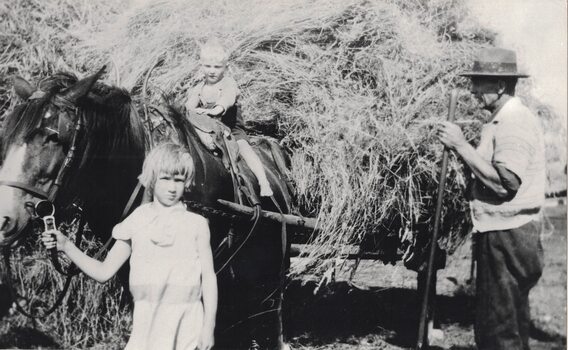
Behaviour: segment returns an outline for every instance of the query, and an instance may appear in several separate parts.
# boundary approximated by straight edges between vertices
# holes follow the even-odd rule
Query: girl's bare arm
[[[104,261],[102,262],[88,256],[78,248],[62,234],[58,231],[50,231],[42,233],[42,240],[45,246],[49,249],[57,246],[57,249],[64,252],[71,260],[76,265],[88,276],[101,283],[105,282],[115,275],[118,270],[130,256],[131,252],[131,248],[130,241],[116,240]]]

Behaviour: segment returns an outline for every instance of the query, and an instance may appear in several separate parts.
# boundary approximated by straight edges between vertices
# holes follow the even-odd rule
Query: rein
[[[72,263],[67,271],[63,271],[58,259],[56,249],[50,251],[50,257],[54,266],[58,272],[66,277],[63,288],[56,298],[56,300],[52,306],[41,314],[35,314],[30,311],[26,311],[17,300],[19,296],[13,285],[12,274],[10,260],[10,246],[3,247],[3,252],[4,262],[6,266],[6,270],[5,277],[6,275],[8,289],[11,296],[18,311],[27,317],[32,319],[43,318],[54,312],[61,304],[70,286],[72,279],[79,271]],[[78,245],[81,241],[84,223],[82,214],[79,221],[78,232],[76,236],[75,244]],[[55,254],[55,259],[54,261],[53,254]]]
[[[12,299],[15,300],[14,304],[19,312],[23,314],[27,317],[32,319],[41,318],[45,317],[52,313],[59,307],[63,300],[66,293],[70,286],[73,275],[68,275],[61,293],[60,292],[54,304],[46,311],[41,315],[34,314],[25,310],[19,303],[17,300],[19,296],[16,292],[13,286],[13,281],[11,277],[10,252],[10,247],[3,247],[3,252],[4,262],[6,266],[6,276],[8,288]]]

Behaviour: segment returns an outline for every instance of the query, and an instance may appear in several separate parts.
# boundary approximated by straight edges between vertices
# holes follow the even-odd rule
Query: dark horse
[[[103,241],[110,236],[112,228],[118,221],[136,185],[145,154],[149,147],[149,135],[127,91],[96,82],[102,72],[93,76],[80,80],[69,74],[57,74],[44,80],[37,89],[20,78],[15,81],[15,90],[25,101],[6,117],[2,132],[0,180],[0,246],[6,248],[17,244],[26,232],[34,215],[33,206],[42,199],[49,198],[57,208],[63,208],[74,202],[80,202],[92,231]],[[219,308],[216,330],[216,341],[219,348],[247,348],[253,343],[265,348],[283,348],[281,313],[282,279],[288,264],[288,244],[285,233],[278,224],[260,221],[251,231],[253,223],[224,216],[217,216],[210,219],[212,241],[219,284]],[[167,106],[168,124],[177,141],[187,146],[193,156],[196,172],[194,183],[186,195],[187,199],[206,208],[215,208],[217,199],[234,200],[233,179],[220,158],[203,147],[197,138],[195,130],[182,114]],[[275,193],[276,203],[262,203],[269,211],[288,210],[289,194],[282,182],[275,162],[274,145],[262,139],[257,147]],[[137,195],[138,204],[143,196]]]

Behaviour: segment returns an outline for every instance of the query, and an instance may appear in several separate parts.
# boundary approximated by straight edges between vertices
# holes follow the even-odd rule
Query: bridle
[[[77,159],[77,150],[79,143],[79,137],[83,128],[83,118],[78,112],[78,108],[68,103],[64,103],[65,115],[69,114],[69,109],[72,109],[76,120],[73,128],[67,123],[62,122],[62,112],[58,117],[58,130],[56,131],[60,137],[64,135],[71,138],[71,142],[62,165],[52,186],[49,192],[44,191],[27,183],[16,181],[0,181],[0,186],[8,186],[22,190],[41,200],[35,204],[32,219],[41,217],[38,213],[38,207],[40,204],[47,205],[51,205],[53,215],[55,212],[55,201],[62,185],[72,165]],[[15,290],[11,276],[10,251],[11,245],[19,239],[30,225],[25,225],[9,238],[2,242],[4,260],[6,267],[6,271],[5,275],[8,283],[8,288],[18,311],[30,318],[35,318],[44,317],[55,311],[61,303],[69,288],[73,276],[80,272],[74,265],[70,265],[66,271],[62,267],[59,261],[57,248],[50,249],[50,259],[56,270],[67,277],[63,288],[56,299],[55,303],[41,315],[31,313],[27,311],[17,302],[18,296]],[[76,244],[80,244],[84,223],[84,219],[82,214],[80,214],[78,229],[76,236]],[[71,128],[74,129],[72,136],[67,134]],[[59,100],[65,100],[60,97]]]
[[[63,184],[68,178],[69,171],[78,158],[78,150],[84,123],[83,116],[76,107],[63,99],[56,96],[66,109],[59,116],[57,132],[61,141],[71,139],[68,151],[51,189],[47,192],[25,183],[16,181],[0,181],[0,185],[17,188],[30,194],[40,200],[35,204],[32,219],[41,218],[37,208],[39,204],[49,205],[53,209],[49,212],[54,215],[55,209],[55,201]],[[18,311],[30,318],[42,318],[55,311],[61,303],[69,288],[73,276],[81,272],[72,263],[65,271],[59,262],[57,249],[53,247],[50,251],[50,259],[56,270],[61,274],[66,276],[65,284],[52,306],[41,314],[33,314],[27,311],[17,302],[15,304]],[[10,239],[2,243],[4,260],[7,267],[5,272],[9,290],[13,300],[17,300],[18,296],[12,283],[10,261],[10,246],[19,239],[22,234],[29,225],[18,230]],[[125,207],[121,216],[121,221],[128,215],[135,202],[142,188],[141,184],[138,182]],[[79,246],[82,237],[85,220],[80,207],[74,204],[78,213],[78,228],[75,237],[75,245]],[[112,235],[92,258],[98,259],[108,249],[113,240]],[[72,111],[76,118],[67,118],[68,122],[62,122],[61,118],[68,115]],[[69,130],[74,130],[73,134],[69,135]],[[74,119],[74,126],[70,125]]]
[[[47,203],[53,207],[53,214],[55,210],[55,201],[64,182],[68,182],[69,172],[72,166],[77,162],[80,137],[83,133],[84,115],[80,112],[76,102],[81,98],[86,96],[107,67],[103,66],[98,72],[77,82],[54,95],[51,103],[59,109],[57,124],[57,131],[45,126],[46,130],[56,133],[63,147],[69,147],[62,165],[48,193],[43,190],[26,183],[15,181],[0,181],[0,185],[16,188],[26,192],[43,202]],[[79,271],[72,264],[65,272],[60,266],[56,249],[50,251],[51,260],[57,271],[67,276],[64,286],[54,305],[41,315],[33,315],[27,312],[16,301],[16,308],[25,315],[32,318],[43,317],[53,312],[61,303],[70,285],[71,279]],[[4,239],[0,247],[3,251],[6,265],[5,273],[8,281],[8,286],[13,300],[17,300],[18,296],[12,285],[10,267],[10,247],[18,240],[29,224],[21,228],[8,239]],[[21,85],[21,82],[13,86],[20,96],[29,100],[39,99],[46,95],[42,90],[31,91],[28,83]],[[138,183],[124,209],[121,220],[128,214],[141,190],[142,186]],[[78,230],[76,234],[76,246],[81,238],[84,225],[84,216],[80,207],[75,206],[79,209],[79,219]],[[111,236],[93,258],[98,259],[108,248],[113,240]],[[34,212],[31,216],[32,220],[37,217],[35,207]],[[24,207],[35,206],[30,202],[26,202]],[[72,112],[74,117],[68,117]],[[43,118],[50,118],[45,114]]]
[[[73,128],[74,130],[69,147],[62,165],[49,192],[44,191],[27,183],[16,181],[0,181],[0,186],[8,186],[22,190],[41,200],[45,200],[54,203],[65,178],[69,171],[72,165],[77,160],[77,150],[79,142],[79,136],[82,131],[84,123],[82,116],[78,112],[78,108],[70,105],[69,103],[65,103],[64,106],[66,114],[69,113],[69,109],[72,108],[76,120]],[[61,122],[62,115],[58,115],[58,129],[57,133],[60,135],[66,135],[64,139],[69,138],[68,131],[63,129],[71,130],[70,123]],[[9,246],[19,239],[21,235],[25,232],[26,225],[10,237],[5,239],[0,246]]]

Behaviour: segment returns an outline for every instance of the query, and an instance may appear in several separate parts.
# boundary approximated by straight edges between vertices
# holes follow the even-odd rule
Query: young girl
[[[147,156],[139,180],[153,196],[153,201],[140,206],[122,222],[114,227],[112,234],[116,241],[103,263],[87,256],[59,231],[44,232],[42,239],[47,249],[55,247],[66,254],[86,275],[100,282],[104,282],[111,278],[130,256],[130,288],[134,301],[133,327],[126,349],[168,349],[209,350],[214,344],[214,331],[217,302],[217,285],[210,244],[208,223],[204,217],[187,211],[181,200],[184,190],[192,181],[194,170],[190,154],[180,146],[170,143],[165,143],[154,148]]]
[[[185,106],[188,110],[218,118],[231,129],[231,133],[237,142],[240,154],[256,177],[259,183],[261,196],[272,196],[273,194],[262,163],[260,159],[250,145],[246,134],[244,124],[236,106],[239,93],[236,81],[232,77],[224,75],[227,68],[227,54],[221,45],[214,40],[210,40],[201,48],[200,57],[200,63],[201,69],[204,74],[204,80],[195,86],[190,92]]]

